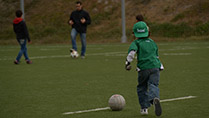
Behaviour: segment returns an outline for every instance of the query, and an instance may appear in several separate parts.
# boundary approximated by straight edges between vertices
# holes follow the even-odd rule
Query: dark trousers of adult
[[[141,109],[147,108],[151,106],[152,103],[151,102],[155,97],[159,98],[159,88],[158,88],[160,76],[160,72],[159,68],[154,68],[152,69],[148,69],[139,71],[138,74],[138,83],[137,90],[139,102],[141,106]]]

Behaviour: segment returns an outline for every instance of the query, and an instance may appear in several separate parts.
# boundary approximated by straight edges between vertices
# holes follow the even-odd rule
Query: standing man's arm
[[[84,14],[85,14],[83,18],[80,19],[82,20],[80,20],[82,24],[90,25],[91,23],[91,19],[88,13],[89,12],[84,12]]]
[[[89,25],[91,24],[91,19],[88,13],[86,15],[86,24]]]
[[[74,13],[71,13],[69,21],[68,20],[69,25],[73,26],[72,25],[74,24],[72,14]]]

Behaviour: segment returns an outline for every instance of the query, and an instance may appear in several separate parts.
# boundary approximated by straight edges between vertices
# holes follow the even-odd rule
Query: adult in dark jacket
[[[71,13],[69,23],[72,27],[71,34],[72,46],[72,50],[73,50],[77,51],[76,38],[76,37],[79,32],[80,35],[82,47],[81,50],[81,57],[84,58],[85,58],[86,46],[86,39],[87,25],[91,24],[91,19],[88,12],[84,10],[83,11],[82,3],[79,1],[77,1],[76,4],[76,10]]]
[[[16,34],[16,38],[18,42],[19,43],[21,48],[17,56],[15,61],[14,62],[15,64],[19,64],[22,54],[24,55],[26,63],[29,64],[33,63],[32,62],[29,58],[28,56],[26,44],[27,44],[27,40],[29,42],[31,42],[27,28],[26,24],[22,18],[22,12],[21,10],[17,10],[16,13],[16,17],[13,21],[13,27],[14,31]]]

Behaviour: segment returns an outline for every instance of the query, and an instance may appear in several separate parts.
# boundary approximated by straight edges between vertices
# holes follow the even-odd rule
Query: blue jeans
[[[27,40],[25,39],[18,39],[18,43],[19,43],[21,48],[16,58],[17,61],[20,61],[22,54],[24,55],[26,61],[27,59],[29,62],[29,57],[28,56],[26,44],[27,44]]]
[[[82,46],[81,51],[81,56],[85,56],[86,48],[86,33],[80,33],[81,42]],[[71,33],[72,47],[73,49],[77,51],[76,38],[76,37],[78,33],[75,28],[72,28]]]
[[[159,91],[158,84],[159,86],[160,73],[159,68],[152,68],[154,69],[150,69],[139,71],[138,74],[138,83],[137,90],[139,102],[141,106],[142,110],[144,108],[147,108],[151,106],[151,102],[155,97],[159,98]]]

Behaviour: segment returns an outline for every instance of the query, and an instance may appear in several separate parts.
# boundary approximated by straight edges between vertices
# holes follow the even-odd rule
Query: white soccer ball
[[[72,49],[70,51],[71,53],[70,54],[72,58],[77,58],[79,55],[77,51]]]
[[[118,94],[113,94],[115,95],[112,95],[109,99],[108,103],[110,108],[111,108],[111,110],[115,111],[119,111],[123,109],[124,108],[126,103],[124,97],[123,96]]]

